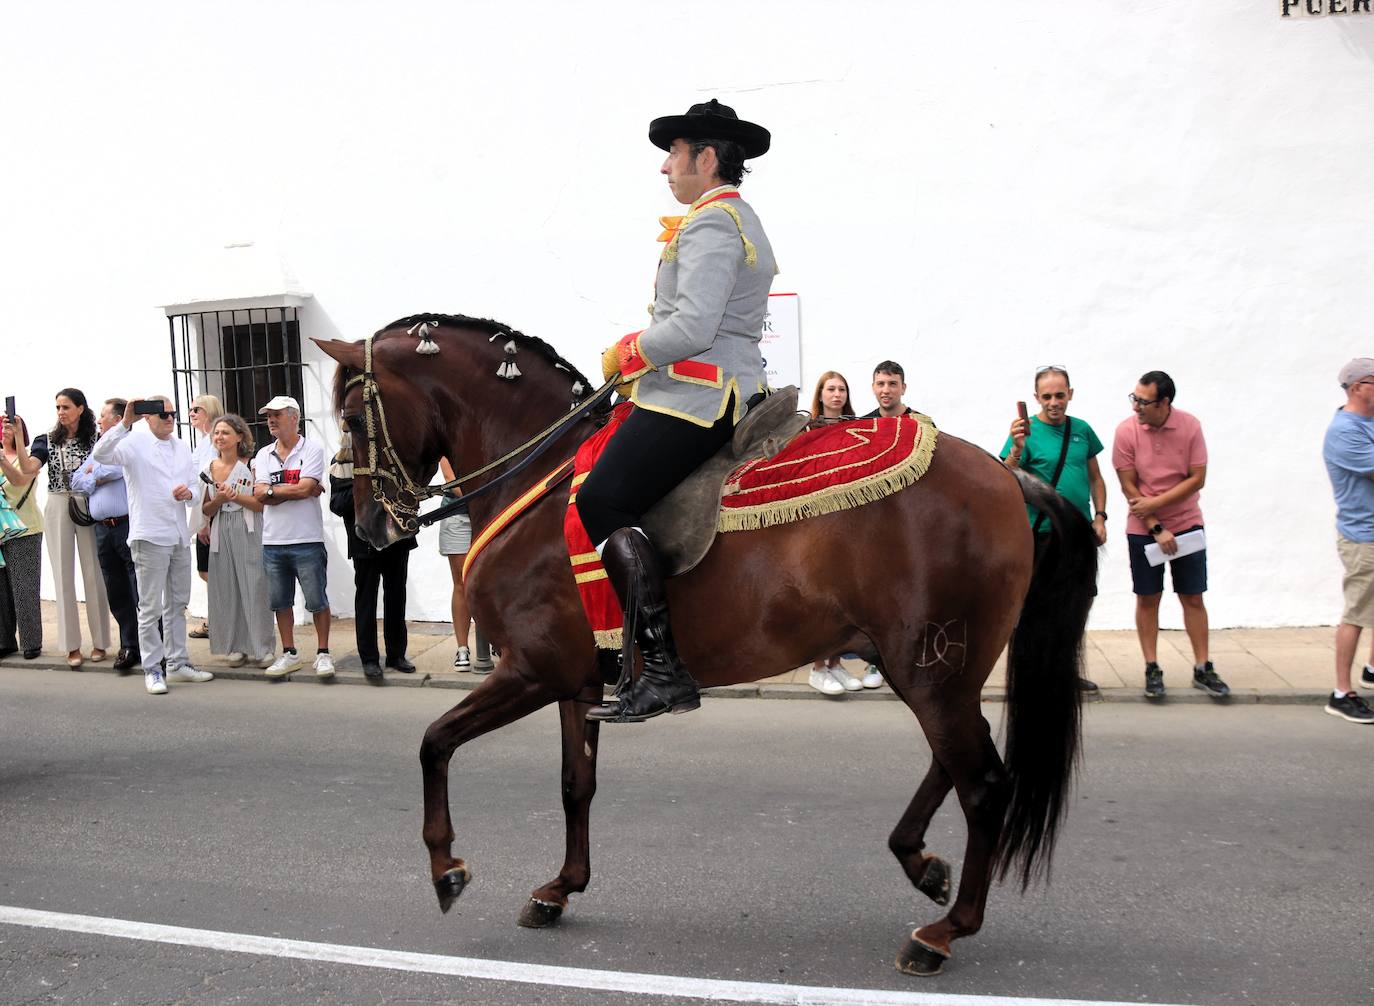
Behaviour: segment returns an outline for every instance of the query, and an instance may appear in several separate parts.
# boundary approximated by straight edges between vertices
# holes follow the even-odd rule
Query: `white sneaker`
[[[468,669],[471,665],[471,657],[469,647],[465,646],[460,646],[457,650],[455,657],[453,666],[457,669]]]
[[[284,651],[275,661],[266,668],[266,676],[270,678],[280,678],[292,673],[303,664],[298,652]]]
[[[171,681],[193,683],[201,683],[213,680],[214,675],[210,672],[197,669],[190,664],[186,664],[167,672],[166,679]]]
[[[884,680],[879,670],[875,665],[869,664],[866,668],[866,672],[861,681],[862,687],[868,689],[875,689],[880,687],[884,684]]]
[[[270,650],[258,659],[256,661],[258,667],[265,669],[270,668],[274,662],[274,655]]]
[[[246,653],[235,651],[231,651],[227,656],[227,664],[231,667],[238,667],[243,665],[247,659]]]
[[[149,694],[158,695],[167,694],[168,690],[164,678],[163,673],[159,668],[151,671],[145,672],[145,686],[146,690]]]
[[[314,672],[318,678],[330,678],[334,676],[335,669],[330,653],[318,653],[314,663]]]
[[[810,686],[826,695],[835,696],[844,694],[845,688],[826,670],[813,670],[810,673],[808,682]]]
[[[845,691],[859,691],[864,687],[859,679],[850,674],[842,665],[837,665],[827,669],[830,676],[841,685]]]

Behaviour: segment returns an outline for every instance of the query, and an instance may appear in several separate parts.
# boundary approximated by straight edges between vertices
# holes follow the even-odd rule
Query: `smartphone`
[[[1027,405],[1026,401],[1017,401],[1017,408],[1018,416],[1021,422],[1026,424],[1026,431],[1029,432],[1029,419]]]
[[[5,401],[5,412],[7,423],[14,424],[16,417],[16,401],[15,396],[6,396]]]
[[[163,402],[156,400],[138,400],[134,402],[134,415],[156,415],[162,413],[164,410]]]
[[[214,481],[205,471],[201,471],[199,474],[199,479],[207,485],[211,486],[215,485]]]

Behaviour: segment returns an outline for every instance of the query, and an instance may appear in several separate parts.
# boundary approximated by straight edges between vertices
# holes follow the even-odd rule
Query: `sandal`
[[[187,635],[191,638],[202,639],[208,638],[209,634],[209,629],[208,622],[204,622],[198,627],[188,631]]]
[[[89,659],[93,662],[99,663],[105,660],[107,656],[107,651],[100,648],[92,648]]]
[[[74,669],[81,667],[84,661],[80,650],[78,649],[69,652],[67,659],[68,666]]]

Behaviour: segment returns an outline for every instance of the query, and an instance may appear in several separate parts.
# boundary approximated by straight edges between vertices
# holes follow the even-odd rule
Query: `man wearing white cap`
[[[333,677],[335,670],[329,651],[330,612],[326,592],[327,553],[324,544],[322,507],[318,499],[324,490],[325,456],[322,447],[300,435],[300,406],[292,396],[276,396],[260,410],[275,441],[256,453],[254,497],[264,503],[262,536],[264,567],[268,583],[269,604],[275,615],[284,651],[266,671],[268,678],[285,677],[303,664],[295,646],[293,608],[298,582],[317,631],[318,648],[313,670],[319,678]]]
[[[1343,367],[1337,377],[1348,398],[1345,405],[1337,410],[1324,437],[1323,456],[1333,488],[1337,510],[1337,548],[1345,570],[1343,586],[1345,607],[1336,635],[1336,687],[1325,707],[1325,712],[1354,723],[1374,724],[1374,711],[1352,688],[1352,665],[1362,628],[1374,628],[1374,358],[1356,358]],[[1369,663],[1363,668],[1361,686],[1374,690],[1374,649]]]

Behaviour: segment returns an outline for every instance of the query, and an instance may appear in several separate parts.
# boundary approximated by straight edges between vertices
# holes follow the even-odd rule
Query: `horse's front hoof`
[[[916,889],[926,895],[938,905],[943,906],[949,904],[951,884],[949,864],[938,856],[930,856],[926,862],[926,868]]]
[[[471,880],[471,873],[464,864],[452,868],[447,871],[438,879],[434,883],[441,910],[446,914]]]
[[[895,963],[898,970],[905,974],[923,977],[933,976],[940,973],[949,956],[913,938],[909,940],[898,956]]]
[[[547,902],[531,898],[523,908],[518,919],[518,923],[521,927],[530,928],[545,928],[553,925],[558,922],[563,912],[563,907],[556,903]]]

